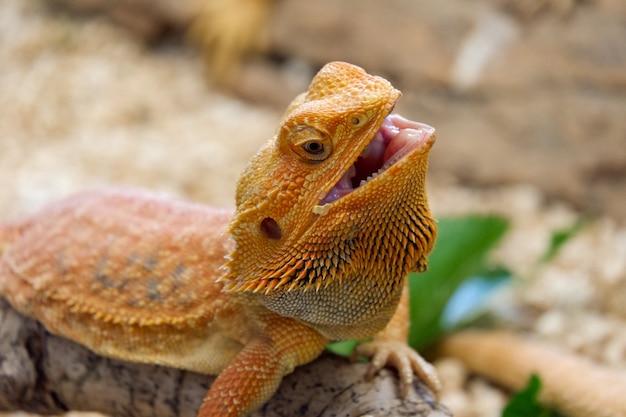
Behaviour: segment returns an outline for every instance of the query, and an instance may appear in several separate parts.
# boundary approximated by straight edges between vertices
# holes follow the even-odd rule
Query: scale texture
[[[407,273],[424,270],[437,233],[428,206],[424,184],[434,128],[390,114],[401,95],[389,82],[344,62],[326,64],[313,80],[308,90],[290,104],[274,137],[254,156],[238,182],[235,213],[177,200],[142,190],[115,189],[86,192],[49,206],[32,215],[0,226],[0,292],[17,310],[43,323],[50,331],[76,341],[101,355],[137,362],[152,363],[218,375],[199,411],[199,416],[243,416],[260,407],[274,393],[284,375],[319,356],[330,340],[374,338],[358,347],[356,352],[371,358],[371,373],[388,364],[398,369],[404,394],[417,374],[436,392],[439,384],[433,368],[406,344],[408,326]]]

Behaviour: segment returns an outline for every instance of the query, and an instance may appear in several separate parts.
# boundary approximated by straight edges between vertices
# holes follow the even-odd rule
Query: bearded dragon
[[[417,374],[436,393],[440,387],[434,369],[406,344],[408,328],[407,273],[425,270],[437,229],[429,211],[425,190],[428,155],[434,140],[434,128],[391,113],[401,94],[388,81],[347,63],[336,62],[325,65],[311,82],[309,90],[296,98],[286,110],[276,134],[251,160],[237,184],[235,212],[172,199],[146,191],[119,189],[85,192],[49,206],[37,213],[0,226],[0,292],[17,310],[42,322],[49,331],[79,342],[99,354],[130,361],[152,363],[218,375],[199,410],[199,416],[242,416],[258,408],[273,395],[284,375],[319,356],[329,341],[374,338],[358,347],[357,353],[371,358],[371,374],[387,364],[397,367],[405,394]]]

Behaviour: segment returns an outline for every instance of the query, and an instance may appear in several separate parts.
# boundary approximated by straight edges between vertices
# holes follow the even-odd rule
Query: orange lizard
[[[434,369],[406,344],[408,328],[407,272],[423,271],[437,232],[424,192],[428,153],[434,141],[434,128],[390,114],[401,94],[386,81],[347,63],[333,62],[321,69],[307,90],[290,104],[275,136],[253,157],[237,184],[235,213],[175,200],[145,191],[112,189],[83,193],[44,208],[40,213],[0,226],[0,292],[17,310],[42,322],[50,331],[76,341],[103,355],[131,361],[158,364],[219,375],[206,395],[198,416],[242,416],[256,409],[272,396],[284,375],[319,356],[328,341],[373,338],[371,342],[361,344],[356,352],[371,358],[371,374],[388,363],[398,369],[404,394],[417,374],[437,393],[439,385]]]

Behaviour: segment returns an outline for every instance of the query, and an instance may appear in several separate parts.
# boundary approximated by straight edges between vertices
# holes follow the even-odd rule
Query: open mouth
[[[346,172],[321,202],[322,205],[331,203],[348,194],[372,180],[409,154],[416,150],[420,149],[434,138],[435,129],[428,125],[406,119],[393,113],[385,118],[379,130],[354,163]]]

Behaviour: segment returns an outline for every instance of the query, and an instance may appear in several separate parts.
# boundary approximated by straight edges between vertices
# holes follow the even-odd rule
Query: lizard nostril
[[[276,221],[273,218],[267,217],[261,221],[260,228],[261,230],[269,239],[276,240],[280,239],[282,236],[282,232],[280,227]]]

